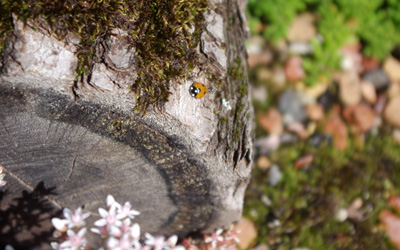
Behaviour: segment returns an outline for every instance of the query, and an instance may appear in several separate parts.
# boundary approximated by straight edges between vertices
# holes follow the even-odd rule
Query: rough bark
[[[252,160],[252,110],[250,105],[245,64],[246,58],[244,44],[246,32],[244,14],[245,1],[227,0],[218,0],[206,14],[207,25],[202,35],[198,51],[204,59],[204,65],[194,70],[193,77],[182,84],[174,84],[171,90],[173,94],[163,110],[149,110],[144,118],[133,112],[134,94],[129,92],[129,85],[136,76],[134,54],[120,39],[112,38],[101,44],[97,50],[100,61],[94,64],[91,75],[75,81],[75,69],[77,62],[73,43],[66,44],[16,19],[13,39],[6,48],[2,62],[3,70],[0,80],[0,164],[4,166],[8,183],[0,192],[0,233],[5,236],[0,240],[2,244],[12,243],[16,246],[38,246],[51,237],[50,217],[57,215],[62,207],[76,208],[83,206],[85,211],[91,211],[96,220],[97,207],[105,207],[104,201],[107,194],[112,194],[119,202],[130,201],[141,214],[135,220],[140,223],[143,232],[168,235],[177,234],[182,237],[191,232],[204,232],[228,226],[241,216],[244,192],[248,182]],[[208,94],[202,99],[191,98],[188,90],[194,81],[204,83],[208,88]],[[207,71],[218,72],[222,84],[218,86],[206,77]]]

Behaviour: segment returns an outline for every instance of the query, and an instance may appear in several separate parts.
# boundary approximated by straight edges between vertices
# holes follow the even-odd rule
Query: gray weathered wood
[[[229,0],[214,1],[216,8],[206,13],[207,27],[203,33],[199,52],[204,58],[204,67],[194,69],[192,78],[180,85],[174,84],[172,95],[162,111],[150,110],[144,118],[133,113],[134,99],[128,88],[135,76],[134,55],[119,39],[110,38],[97,52],[105,60],[96,63],[90,76],[75,83],[74,78],[77,61],[73,42],[65,44],[15,19],[14,40],[8,45],[3,61],[4,70],[0,79],[0,164],[5,167],[8,184],[0,192],[0,231],[8,237],[0,240],[2,244],[11,243],[15,245],[35,247],[50,239],[51,232],[50,217],[57,215],[62,207],[76,208],[82,206],[95,215],[98,207],[104,207],[106,194],[112,194],[119,202],[130,201],[141,214],[135,220],[140,223],[143,232],[168,235],[175,234],[183,236],[190,232],[209,231],[222,227],[227,227],[241,216],[244,191],[249,179],[252,157],[252,112],[249,97],[239,90],[240,86],[247,88],[244,40],[246,32],[243,11],[244,2]],[[11,209],[24,209],[17,199],[26,199],[28,205],[35,208],[30,211],[39,215],[19,227],[5,226],[19,214]],[[208,93],[203,99],[193,99],[187,90],[194,81],[203,82],[208,88]],[[205,76],[207,69],[216,72],[221,76],[222,87],[218,87]],[[231,74],[233,69],[239,70],[243,76],[237,77]]]

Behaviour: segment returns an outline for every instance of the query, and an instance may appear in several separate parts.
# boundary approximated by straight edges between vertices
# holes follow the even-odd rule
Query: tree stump
[[[142,232],[183,237],[192,232],[207,232],[226,227],[241,217],[244,192],[249,180],[252,161],[252,125],[253,115],[249,97],[244,43],[246,28],[244,15],[245,1],[215,0],[205,14],[205,25],[197,51],[205,63],[193,70],[191,79],[186,79],[180,84],[172,84],[169,100],[161,110],[150,107],[145,116],[134,113],[135,99],[129,88],[130,84],[137,76],[135,69],[135,53],[121,40],[112,36],[100,44],[95,53],[103,60],[93,63],[90,74],[76,80],[75,71],[78,61],[74,44],[60,41],[37,28],[31,23],[24,23],[14,16],[13,36],[3,53],[0,87],[0,163],[5,169],[7,185],[0,190],[0,245],[11,244],[16,248],[37,247],[49,242],[52,232],[51,217],[58,216],[63,207],[74,209],[81,207],[92,213],[93,220],[98,219],[97,208],[104,207],[107,194],[113,195],[118,202],[130,201],[135,209],[142,213],[134,219],[141,225]],[[189,88],[195,81],[207,85],[208,91],[204,98],[196,99],[190,95]],[[218,85],[207,77],[208,72],[216,73],[220,76]]]

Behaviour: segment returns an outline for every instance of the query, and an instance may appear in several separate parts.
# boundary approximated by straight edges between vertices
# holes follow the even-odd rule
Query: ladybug
[[[197,99],[204,97],[207,92],[207,89],[205,85],[201,83],[193,83],[190,88],[189,91],[190,94]]]

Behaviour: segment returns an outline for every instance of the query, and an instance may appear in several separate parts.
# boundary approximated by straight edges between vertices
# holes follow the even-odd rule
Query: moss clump
[[[244,126],[243,122],[240,117],[244,109],[243,97],[247,96],[247,83],[245,80],[245,75],[241,61],[241,57],[237,57],[235,60],[233,65],[228,68],[228,74],[231,79],[239,84],[240,84],[238,88],[239,95],[237,103],[235,108],[232,112],[232,113],[234,117],[234,125],[235,127],[233,131],[232,140],[233,138],[232,143],[237,143],[243,130]]]
[[[96,49],[99,44],[110,36],[113,29],[118,28],[124,30],[129,34],[127,41],[136,50],[138,78],[132,84],[132,90],[136,95],[137,102],[135,110],[142,113],[151,105],[161,108],[171,94],[169,90],[171,81],[189,77],[189,73],[198,63],[195,49],[198,43],[204,20],[203,14],[208,5],[208,0],[139,0],[135,1],[123,0],[67,0],[63,1],[43,0],[0,0],[0,54],[10,37],[13,30],[12,13],[24,22],[31,21],[40,26],[46,28],[50,27],[52,35],[63,41],[69,32],[78,35],[80,39],[76,54],[78,58],[77,76],[84,74],[89,74],[92,67]]]

